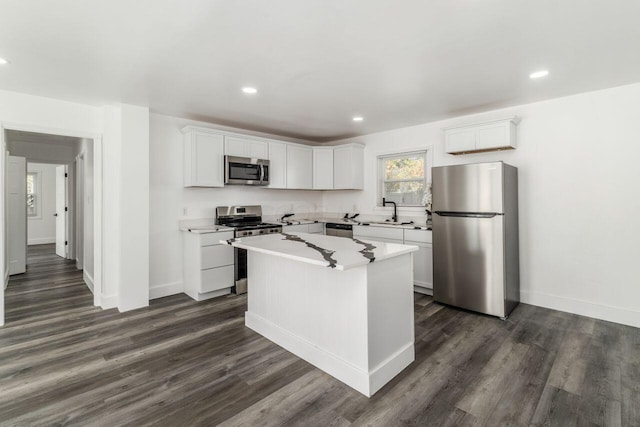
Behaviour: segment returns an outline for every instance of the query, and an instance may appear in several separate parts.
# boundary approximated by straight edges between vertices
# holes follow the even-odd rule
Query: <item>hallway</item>
[[[6,324],[31,318],[39,318],[43,316],[69,310],[81,307],[93,308],[93,297],[83,280],[83,270],[77,270],[75,260],[68,260],[55,255],[55,244],[45,244],[28,246],[27,253],[27,273],[16,275],[11,277],[5,294]]]

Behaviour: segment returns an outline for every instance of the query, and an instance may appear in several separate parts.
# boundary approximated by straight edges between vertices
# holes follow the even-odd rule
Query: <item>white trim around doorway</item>
[[[102,248],[103,236],[102,222],[103,200],[103,169],[102,165],[103,157],[103,140],[101,134],[69,129],[63,129],[4,122],[0,122],[0,161],[1,165],[0,172],[0,194],[0,235],[5,241],[6,231],[5,205],[6,195],[6,163],[7,153],[4,138],[5,130],[25,131],[88,139],[93,141],[93,200],[94,262],[93,276],[83,275],[92,282],[87,284],[94,293],[94,305],[102,307],[103,299],[102,291],[103,287],[103,252]],[[3,243],[0,247],[0,267],[4,277],[4,285],[0,291],[0,326],[4,324],[4,292],[9,278],[7,274],[8,270],[5,265],[6,259],[6,249]]]

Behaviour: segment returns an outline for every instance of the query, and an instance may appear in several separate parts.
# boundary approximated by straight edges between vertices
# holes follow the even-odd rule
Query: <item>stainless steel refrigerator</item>
[[[433,293],[435,301],[503,318],[507,317],[519,302],[518,186],[517,168],[501,162],[434,167],[432,171],[433,219],[433,254],[434,268]]]

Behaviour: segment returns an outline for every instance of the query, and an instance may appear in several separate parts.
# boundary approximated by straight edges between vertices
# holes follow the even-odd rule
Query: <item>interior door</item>
[[[67,257],[66,246],[66,214],[66,166],[56,166],[56,213],[54,214],[56,217],[56,244],[55,251],[58,256],[65,258]]]
[[[26,214],[26,157],[8,156],[8,174],[7,178],[8,192],[8,229],[8,239],[9,273],[11,275],[20,274],[26,272],[27,225]]]

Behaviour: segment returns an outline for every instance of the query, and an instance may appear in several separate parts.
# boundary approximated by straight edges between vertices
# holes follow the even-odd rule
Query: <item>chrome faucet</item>
[[[393,204],[394,210],[392,218],[393,222],[397,222],[397,205],[395,202],[391,201],[386,201],[386,199],[384,198],[382,199],[383,207],[387,205],[388,204]]]

